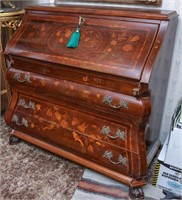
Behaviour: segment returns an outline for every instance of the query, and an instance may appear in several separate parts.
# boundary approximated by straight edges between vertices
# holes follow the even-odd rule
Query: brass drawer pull
[[[120,138],[121,139],[124,141],[125,139],[125,132],[118,129],[117,128],[116,135],[117,136],[114,136],[110,135],[110,128],[106,126],[103,126],[101,132],[99,133],[104,134],[106,134],[109,138],[114,139]]]
[[[15,73],[14,76],[14,80],[15,80],[21,83],[26,82],[27,82],[31,83],[30,78],[30,76],[25,74],[22,80],[21,77],[20,73]]]
[[[122,100],[119,101],[119,105],[118,106],[112,105],[113,100],[111,96],[107,95],[105,97],[104,95],[103,102],[103,103],[107,104],[111,107],[115,109],[124,108],[128,110],[128,101]]]
[[[127,165],[127,161],[126,157],[124,157],[121,155],[119,155],[118,160],[118,162],[115,162],[111,160],[113,156],[112,152],[107,150],[104,152],[104,153],[103,157],[107,159],[112,163],[116,165],[120,165],[119,164],[127,166],[125,165]]]
[[[18,105],[19,105],[25,108],[26,109],[31,109],[35,110],[35,103],[31,101],[30,100],[28,105],[27,105],[24,99],[20,99]]]
[[[28,127],[28,121],[24,118],[23,117],[21,123],[19,123],[19,119],[17,115],[14,115],[12,119],[13,123],[14,122],[19,126],[23,126]]]

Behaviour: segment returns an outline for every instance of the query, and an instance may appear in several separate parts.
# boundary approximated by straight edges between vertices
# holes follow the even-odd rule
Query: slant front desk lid
[[[150,72],[154,61],[160,48],[161,47],[169,19],[177,15],[175,12],[145,11],[140,10],[114,9],[103,9],[80,7],[33,6],[27,8],[24,20],[20,29],[16,33],[16,42],[15,39],[11,41],[6,49],[6,53],[12,55],[65,65],[83,69],[87,69],[95,71],[137,80],[141,80],[144,73]],[[77,48],[67,48],[67,44],[72,34],[78,26],[79,16],[83,17],[85,20],[80,29],[80,41]],[[148,81],[147,77],[144,82]]]

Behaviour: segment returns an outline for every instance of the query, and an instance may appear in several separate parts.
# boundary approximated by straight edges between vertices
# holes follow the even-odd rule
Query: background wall
[[[176,10],[179,15],[178,25],[177,30],[175,43],[173,55],[171,72],[169,81],[167,94],[165,104],[164,111],[162,117],[162,121],[160,131],[160,135],[161,141],[164,141],[169,131],[170,127],[171,116],[173,115],[177,103],[182,96],[182,4],[181,0],[165,0],[162,7],[166,9],[171,9]]]

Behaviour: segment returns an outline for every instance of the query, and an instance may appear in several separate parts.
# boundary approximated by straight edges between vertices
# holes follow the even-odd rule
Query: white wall
[[[172,116],[177,103],[182,96],[182,1],[180,0],[165,0],[162,7],[166,9],[171,9],[176,10],[179,15],[179,17],[177,31],[174,49],[172,62],[172,66],[170,76],[169,82],[167,95],[165,103],[165,107],[163,115],[163,118],[160,131],[160,138],[163,143],[165,139],[168,133],[169,133],[171,116]]]

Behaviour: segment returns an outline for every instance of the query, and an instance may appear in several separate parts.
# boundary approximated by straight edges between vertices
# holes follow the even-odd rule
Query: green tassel
[[[78,47],[80,38],[80,29],[78,28],[77,27],[76,31],[73,32],[69,41],[67,44],[67,47],[70,48],[74,48]]]

